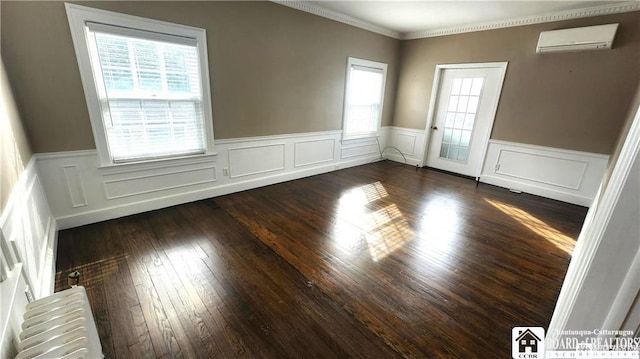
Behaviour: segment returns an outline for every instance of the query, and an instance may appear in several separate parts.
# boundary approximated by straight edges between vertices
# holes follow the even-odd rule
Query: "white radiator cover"
[[[19,353],[15,359],[40,358],[103,358],[102,349],[85,288],[78,286],[35,301],[27,304],[18,347]]]

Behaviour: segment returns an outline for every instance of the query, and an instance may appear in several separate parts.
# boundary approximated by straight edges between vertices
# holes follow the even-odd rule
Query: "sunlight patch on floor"
[[[371,257],[376,262],[384,258],[408,242],[412,240],[414,233],[395,204],[392,204],[384,208],[368,215],[372,230],[366,231],[365,236]]]
[[[344,194],[339,200],[336,223],[333,230],[336,247],[345,252],[356,255],[366,245],[373,261],[379,261],[401,247],[413,238],[414,233],[409,226],[396,204],[392,203],[379,210],[371,211],[367,205],[389,196],[381,182],[376,182],[353,189]]]
[[[418,248],[425,253],[435,255],[439,255],[449,253],[453,248],[458,237],[457,230],[459,230],[459,219],[458,206],[455,200],[438,198],[427,203],[425,209],[423,210],[420,224]]]
[[[525,211],[514,206],[497,201],[484,198],[484,200],[491,205],[516,221],[554,245],[571,256],[575,245],[575,240],[552,227],[546,223]]]

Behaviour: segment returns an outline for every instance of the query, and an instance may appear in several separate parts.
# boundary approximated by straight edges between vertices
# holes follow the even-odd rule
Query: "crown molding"
[[[640,1],[621,2],[580,9],[529,16],[481,23],[404,33],[395,31],[337,12],[319,7],[302,1],[292,0],[271,0],[272,2],[319,16],[400,40],[407,40],[442,36],[455,34],[490,30],[504,28],[560,21],[581,18],[599,16],[640,10]]]
[[[301,1],[289,0],[271,0],[272,2],[309,13],[346,24],[363,29],[389,37],[397,39],[402,39],[402,33],[385,28],[344,14],[327,9],[315,6]]]
[[[476,24],[412,32],[401,34],[400,39],[405,40],[442,36],[463,33],[489,30],[551,22],[561,21],[573,19],[606,15],[640,10],[640,2],[634,1],[630,2],[617,3],[580,9],[557,12],[495,21]]]

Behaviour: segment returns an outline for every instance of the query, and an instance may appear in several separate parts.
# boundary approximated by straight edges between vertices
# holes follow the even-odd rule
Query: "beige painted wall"
[[[614,168],[618,160],[624,144],[626,140],[636,115],[640,110],[640,83],[637,88],[631,105],[628,111],[625,122],[623,126],[619,137],[616,142],[614,149],[610,158],[609,165],[604,175],[603,179],[602,188],[606,188],[607,187]],[[600,191],[600,196],[595,200],[599,200],[602,196],[604,191]]]
[[[402,45],[394,125],[419,129],[425,128],[435,68],[436,64],[478,62],[505,61],[509,63],[492,135],[494,139],[606,154],[611,153],[625,121],[640,75],[640,11],[622,14],[502,29],[406,41]],[[540,31],[612,23],[620,23],[613,50],[539,55],[534,52]]]
[[[21,121],[20,116],[15,104],[11,88],[8,80],[3,61],[0,60],[0,214],[4,210],[11,192],[20,175],[29,162],[32,156],[32,152]]]
[[[341,130],[347,56],[352,56],[389,63],[382,125],[391,125],[394,108],[399,44],[397,40],[269,2],[218,2],[214,1],[176,2],[78,2],[88,6],[200,27],[207,29],[210,69],[212,80],[214,127],[216,139],[331,130]],[[63,2],[19,2],[1,1],[1,48],[19,107],[35,152],[79,150],[95,148],[77,64]]]
[[[212,80],[215,138],[228,138],[341,129],[346,57],[353,56],[389,63],[389,70],[382,124],[424,129],[435,65],[443,63],[510,61],[492,136],[496,139],[600,153],[611,153],[623,125],[640,73],[640,12],[407,41],[399,41],[269,2],[89,2],[84,5],[206,28]],[[1,1],[0,5],[1,49],[19,108],[34,152],[46,152],[90,149],[95,148],[78,69],[63,2],[21,2]],[[553,29],[600,24],[613,22],[621,23],[612,51],[537,55],[534,50],[540,31]]]

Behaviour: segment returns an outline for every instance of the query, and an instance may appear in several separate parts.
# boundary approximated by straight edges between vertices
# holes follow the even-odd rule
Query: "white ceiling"
[[[382,33],[388,32],[392,37],[407,38],[415,37],[421,32],[425,33],[463,26],[478,25],[516,19],[520,19],[558,14],[579,13],[583,9],[599,10],[589,12],[596,15],[601,8],[629,4],[631,3],[627,1],[473,1],[363,1],[276,1],[291,7],[291,3],[297,3],[297,8],[341,21],[349,23],[351,19],[357,27],[359,22],[365,23],[365,27],[372,25],[372,31],[379,27]]]

